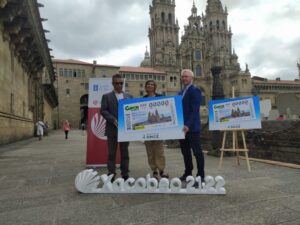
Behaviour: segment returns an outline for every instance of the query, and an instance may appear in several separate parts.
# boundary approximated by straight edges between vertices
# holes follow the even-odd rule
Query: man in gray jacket
[[[119,143],[120,148],[121,158],[121,175],[124,180],[128,180],[129,164],[129,155],[128,150],[129,142],[122,142],[118,143],[117,139],[118,129],[118,100],[122,99],[131,98],[131,96],[127,94],[122,91],[123,87],[124,81],[123,77],[119,74],[115,74],[112,78],[112,82],[114,90],[110,92],[103,95],[101,103],[101,112],[102,116],[106,119],[106,126],[105,133],[107,137],[108,149],[108,161],[107,165],[108,171],[108,175],[114,174],[112,181],[114,181],[116,174],[116,167],[115,165],[117,148]]]

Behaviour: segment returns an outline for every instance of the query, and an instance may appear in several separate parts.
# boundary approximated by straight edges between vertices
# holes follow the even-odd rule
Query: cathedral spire
[[[206,13],[219,12],[223,13],[223,9],[222,4],[220,0],[208,0],[207,2]]]
[[[192,12],[192,16],[195,17],[197,16],[197,8],[196,8],[194,0],[193,0],[193,4],[191,12]]]

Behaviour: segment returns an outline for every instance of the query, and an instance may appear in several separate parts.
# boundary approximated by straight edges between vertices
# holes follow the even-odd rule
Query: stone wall
[[[262,121],[262,129],[245,131],[247,145],[249,152],[249,157],[265,159],[278,161],[291,163],[300,164],[300,120],[285,120],[281,121],[274,120]],[[222,142],[223,132],[215,131],[208,131],[208,123],[202,125],[201,142],[203,150],[208,151],[208,154],[218,157],[220,156],[220,150]],[[165,142],[169,148],[179,148],[179,144],[178,140],[169,140]],[[232,148],[232,137],[231,132],[229,132],[226,139],[225,148]],[[242,139],[238,133],[239,146],[243,146]],[[234,152],[225,152],[224,156],[233,156]],[[244,156],[244,152],[239,154]]]
[[[299,131],[300,124],[300,120],[286,120],[282,121],[262,121],[263,129],[259,130],[253,130],[247,132],[247,140],[249,147],[250,151],[249,153],[250,157],[260,158],[293,163],[300,164],[300,129]]]
[[[300,164],[300,120],[287,120],[281,121],[271,120],[269,121],[262,121],[262,129],[259,129],[246,131],[246,138],[247,146],[249,150],[249,157],[259,158],[278,161]],[[222,138],[223,132],[214,132],[208,131],[208,126],[204,123],[201,137],[201,141],[203,149],[208,151],[208,154],[216,156],[220,155],[219,149],[221,148]],[[229,133],[226,143],[226,148],[231,148],[232,144],[231,134]],[[239,146],[242,146],[242,139],[239,134]],[[232,156],[234,154],[230,152],[226,152],[225,156],[226,155]]]

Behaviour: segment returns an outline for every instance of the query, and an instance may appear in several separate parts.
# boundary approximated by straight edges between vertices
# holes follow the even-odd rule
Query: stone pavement
[[[300,170],[281,167],[255,162],[251,162],[252,172],[248,173],[245,161],[241,160],[241,166],[237,166],[235,158],[225,158],[222,170],[217,169],[219,159],[206,155],[206,175],[222,175],[226,182],[227,195],[223,196],[205,195],[177,195],[155,194],[81,194],[76,191],[74,185],[75,176],[85,168],[85,158],[86,136],[82,136],[79,130],[71,131],[69,140],[65,140],[62,131],[55,131],[41,141],[34,138],[0,147],[0,225],[26,224],[31,225],[58,225],[112,224],[137,225],[141,224],[146,225],[168,224],[173,225],[196,224],[256,224],[277,224],[300,225]],[[130,162],[131,176],[135,178],[144,177],[149,171],[147,164],[145,149],[142,143],[135,142],[130,144]],[[166,149],[167,167],[166,171],[173,177],[181,175],[183,171],[183,162],[179,149]],[[100,174],[107,172],[106,168],[97,169]]]

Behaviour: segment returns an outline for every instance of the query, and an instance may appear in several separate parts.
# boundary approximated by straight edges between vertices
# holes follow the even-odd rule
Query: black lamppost
[[[222,69],[222,67],[217,65],[212,67],[211,70],[213,78],[213,85],[212,98],[213,100],[224,99],[225,95],[224,96],[223,82],[221,82],[220,74]],[[212,131],[212,150],[213,148],[212,154],[215,155],[219,155],[219,150],[221,146],[222,140],[221,132],[219,131]]]
[[[220,79],[220,75],[222,68],[221,66],[213,66],[211,69],[212,74],[213,78],[213,86],[212,99],[215,100],[220,99],[224,99],[225,95],[224,94],[223,85]]]

